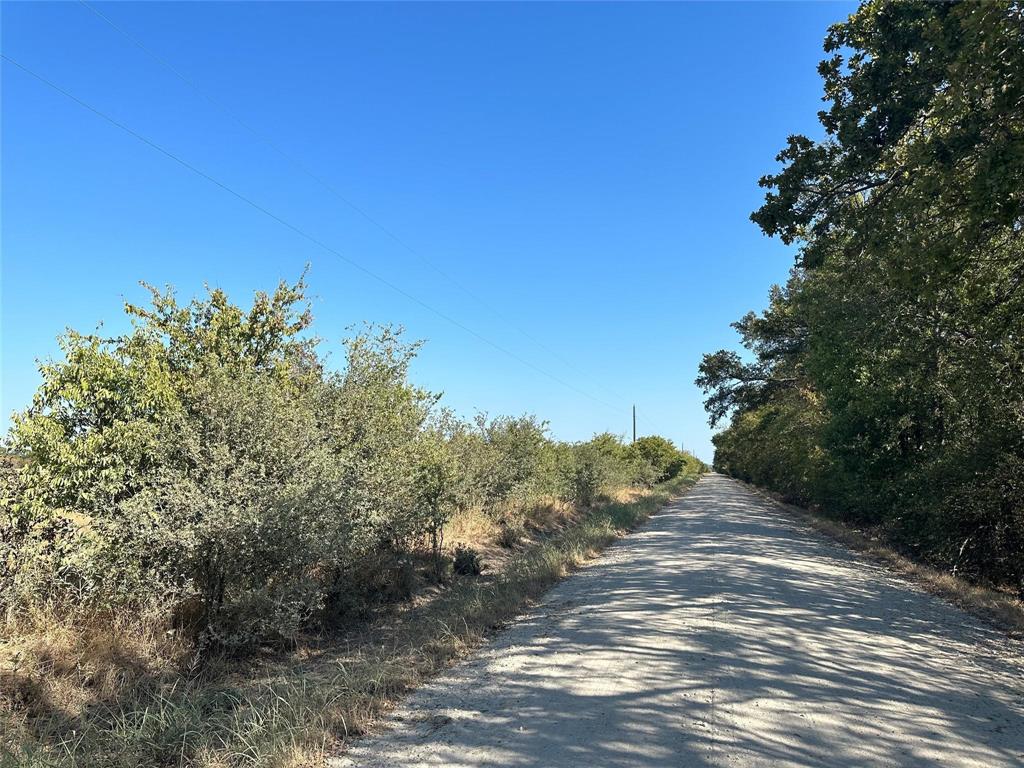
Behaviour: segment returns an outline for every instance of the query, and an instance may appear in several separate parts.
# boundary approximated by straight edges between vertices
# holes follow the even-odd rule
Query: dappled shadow
[[[417,692],[378,737],[360,743],[338,764],[412,766],[851,766],[1011,766],[1024,761],[1024,698],[1020,667],[1013,661],[1006,638],[941,601],[901,583],[880,568],[796,527],[771,504],[723,477],[711,475],[637,533],[611,548],[606,557],[554,589],[535,612],[503,633],[478,656]]]

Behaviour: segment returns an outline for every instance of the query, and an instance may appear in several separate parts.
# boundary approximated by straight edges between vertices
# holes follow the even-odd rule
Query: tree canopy
[[[751,217],[766,234],[798,247],[798,260],[785,287],[772,288],[768,309],[736,322],[746,354],[723,350],[704,356],[697,382],[709,394],[706,404],[712,424],[731,416],[730,426],[714,438],[719,467],[854,519],[876,523],[906,550],[964,572],[1019,583],[1024,576],[1024,315],[1024,8],[1018,3],[934,3],[868,2],[827,33],[821,71],[827,108],[819,113],[824,140],[792,135],[778,157],[782,169],[761,179],[766,201]]]

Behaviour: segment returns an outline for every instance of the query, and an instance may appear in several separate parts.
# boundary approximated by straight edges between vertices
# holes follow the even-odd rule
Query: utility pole
[[[632,420],[633,434],[632,441],[635,445],[636,439],[636,408],[635,403],[632,407]]]

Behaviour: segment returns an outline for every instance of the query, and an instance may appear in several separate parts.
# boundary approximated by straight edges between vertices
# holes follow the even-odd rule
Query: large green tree
[[[825,139],[792,136],[778,157],[782,170],[760,180],[767,191],[764,205],[751,215],[766,233],[798,246],[798,270],[784,290],[774,288],[769,309],[736,324],[751,355],[746,359],[725,350],[705,357],[698,382],[709,392],[708,409],[713,423],[732,412],[732,426],[715,439],[730,470],[822,503],[839,512],[882,524],[907,549],[956,567],[1016,581],[1024,575],[1024,500],[1019,479],[1024,453],[1024,11],[1019,3],[938,3],[870,2],[828,32],[821,70],[828,107],[819,114]],[[805,454],[764,464],[781,424],[804,425]]]

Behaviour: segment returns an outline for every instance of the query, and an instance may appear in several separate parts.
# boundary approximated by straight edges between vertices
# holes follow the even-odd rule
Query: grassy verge
[[[947,600],[963,610],[987,621],[1014,637],[1024,638],[1024,602],[1008,592],[969,582],[953,574],[910,559],[893,548],[876,532],[855,527],[837,520],[818,510],[803,508],[781,501],[776,494],[756,486],[745,484],[753,491],[775,502],[787,512],[813,529],[901,575],[909,579],[930,593]]]
[[[261,766],[285,768],[320,765],[349,738],[364,731],[405,692],[469,652],[505,622],[517,615],[555,582],[635,526],[696,480],[693,475],[676,479],[647,492],[630,492],[602,500],[591,509],[559,520],[552,528],[535,534],[481,577],[461,580],[342,637],[314,639],[291,653],[243,663],[224,661],[187,676],[152,661],[155,653],[136,647],[108,626],[88,640],[81,630],[57,627],[47,637],[0,655],[6,662],[0,672],[0,767],[123,768],[142,766]]]

